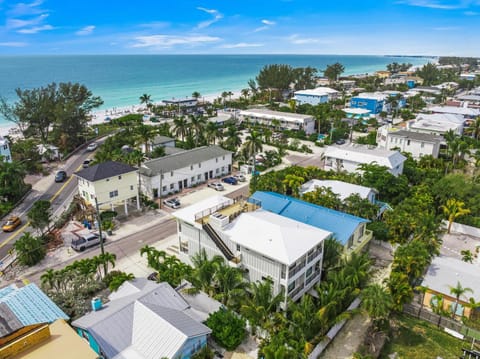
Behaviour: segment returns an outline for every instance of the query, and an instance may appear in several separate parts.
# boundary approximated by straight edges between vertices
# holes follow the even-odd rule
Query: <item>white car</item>
[[[96,150],[98,146],[97,143],[93,142],[94,143],[90,143],[87,147],[87,151],[94,151]]]
[[[171,208],[175,209],[180,208],[181,204],[179,199],[175,197],[176,198],[167,199],[163,201],[163,204]]]
[[[246,181],[246,177],[242,174],[237,174],[233,176],[238,182],[244,182]]]
[[[219,182],[213,182],[208,184],[208,187],[212,188],[218,191],[222,191],[224,190],[224,186]]]

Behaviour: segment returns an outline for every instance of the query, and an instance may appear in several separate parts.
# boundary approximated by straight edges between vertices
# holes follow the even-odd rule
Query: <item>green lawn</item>
[[[462,355],[461,347],[470,348],[471,343],[462,341],[448,334],[430,323],[405,315],[397,315],[391,318],[397,329],[393,329],[390,338],[386,343],[382,351],[380,359],[388,359],[388,355],[397,352],[398,354],[398,359],[410,359],[435,358],[440,355],[443,359],[453,358],[451,359],[457,359]]]

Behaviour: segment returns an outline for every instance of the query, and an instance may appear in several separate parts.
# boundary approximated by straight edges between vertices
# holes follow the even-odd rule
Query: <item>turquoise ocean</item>
[[[153,101],[191,96],[194,91],[198,91],[202,96],[218,94],[224,91],[237,91],[247,87],[248,80],[255,77],[263,66],[269,64],[288,64],[294,67],[312,66],[321,71],[329,64],[339,62],[345,66],[344,75],[371,73],[375,71],[385,69],[387,64],[394,62],[408,62],[414,65],[423,65],[432,59],[415,57],[339,55],[68,55],[64,56],[47,55],[43,56],[0,56],[0,95],[10,102],[17,100],[15,88],[27,89],[44,86],[52,82],[78,82],[87,86],[96,96],[100,96],[104,102],[103,109],[139,104],[139,96],[145,93],[150,95]],[[0,127],[11,124],[0,118]]]

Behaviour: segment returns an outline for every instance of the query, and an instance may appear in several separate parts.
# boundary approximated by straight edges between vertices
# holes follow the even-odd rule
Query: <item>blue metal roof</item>
[[[24,287],[19,288],[13,284],[0,289],[0,303],[5,303],[24,326],[41,323],[50,323],[61,318],[67,320],[70,318],[50,299],[35,284],[31,283]]]
[[[348,242],[348,240],[354,233],[359,224],[369,222],[369,220],[313,204],[291,197],[273,192],[256,191],[251,197],[249,197],[261,202],[261,207],[264,209],[280,215],[333,233],[335,238],[344,245]]]

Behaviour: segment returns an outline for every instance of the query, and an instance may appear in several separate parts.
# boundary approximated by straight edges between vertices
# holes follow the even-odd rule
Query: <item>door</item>
[[[178,181],[179,192],[180,191],[183,189],[182,185],[182,181]]]
[[[211,170],[210,172],[209,170],[209,176],[211,180],[213,177],[213,170]]]
[[[204,175],[205,181],[208,181],[208,172],[205,172]]]
[[[183,187],[186,188],[188,187],[188,181],[189,180],[185,179],[183,181]]]
[[[230,163],[228,166],[228,173],[231,173],[232,169],[232,167]]]

